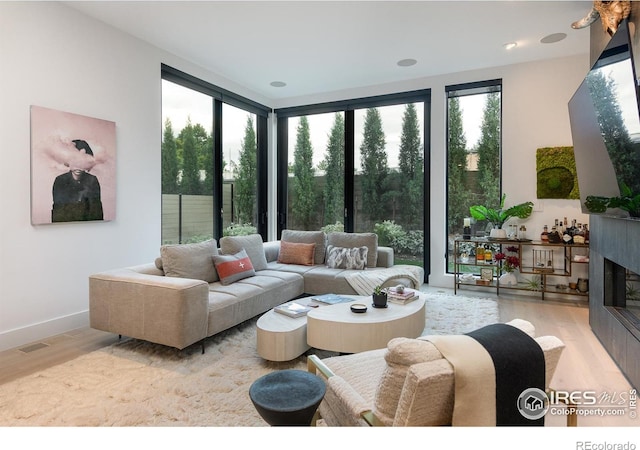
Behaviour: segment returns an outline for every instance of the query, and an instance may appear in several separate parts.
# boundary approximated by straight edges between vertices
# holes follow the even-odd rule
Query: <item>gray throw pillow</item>
[[[365,246],[352,248],[336,247],[328,244],[327,251],[327,268],[329,268],[363,270],[367,267],[367,260],[368,248]]]
[[[267,269],[267,262],[264,250],[264,247],[261,235],[257,234],[251,234],[253,235],[239,236],[226,236],[220,239],[220,249],[222,254],[229,255],[233,255],[244,249],[251,261],[254,269],[258,271]]]
[[[327,245],[332,245],[336,247],[352,248],[365,246],[368,248],[367,263],[367,267],[372,268],[377,267],[378,237],[376,233],[356,233],[336,232],[332,232],[327,235]]]
[[[203,280],[209,283],[218,281],[218,276],[211,257],[218,254],[216,240],[212,239],[201,243],[183,244],[170,244],[161,246],[160,250],[162,261],[161,265],[166,276]]]

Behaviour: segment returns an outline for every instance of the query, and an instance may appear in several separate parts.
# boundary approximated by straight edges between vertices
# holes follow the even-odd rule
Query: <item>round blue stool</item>
[[[301,370],[288,369],[270,373],[259,378],[252,384],[249,390],[249,396],[257,411],[266,422],[273,426],[309,426],[318,407],[324,396],[326,389],[324,381],[319,377],[309,372]]]

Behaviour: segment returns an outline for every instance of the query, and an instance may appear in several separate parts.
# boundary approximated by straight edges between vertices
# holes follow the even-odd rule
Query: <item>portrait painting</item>
[[[110,221],[115,219],[116,197],[116,131],[114,122],[37,106],[31,106],[31,221],[33,225],[67,222]]]

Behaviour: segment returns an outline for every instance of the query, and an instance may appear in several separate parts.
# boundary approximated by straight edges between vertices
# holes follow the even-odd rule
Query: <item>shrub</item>
[[[394,247],[394,242],[400,239],[406,234],[402,227],[394,222],[393,220],[386,220],[381,223],[374,224],[374,231],[378,237],[378,244],[382,246],[387,246]]]
[[[326,233],[335,232],[343,232],[344,230],[344,226],[342,222],[338,221],[336,223],[323,226],[320,230]]]
[[[257,228],[249,223],[245,224],[240,223],[238,224],[233,224],[233,223],[226,228],[225,228],[223,232],[223,236],[242,236],[249,235],[257,233]]]

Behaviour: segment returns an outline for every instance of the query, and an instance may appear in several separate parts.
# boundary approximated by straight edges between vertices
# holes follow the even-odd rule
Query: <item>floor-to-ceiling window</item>
[[[429,194],[426,190],[429,158],[424,145],[428,143],[430,92],[426,90],[350,101],[275,110],[278,120],[279,193],[278,204],[278,229],[293,229],[358,232],[374,232],[378,234],[379,245],[394,247],[396,262],[423,266],[428,275],[425,237],[428,233]]]
[[[266,194],[258,186],[266,181],[266,156],[267,148],[266,125],[269,109],[167,66],[162,67],[162,115],[163,125],[162,148],[162,244],[196,242],[225,235],[259,233],[266,237]]]
[[[483,236],[487,234],[488,223],[477,223],[470,217],[469,206],[480,204],[495,208],[499,207],[501,194],[501,79],[482,82],[465,84],[446,87],[447,99],[447,213],[446,221],[447,231],[447,272],[452,272],[453,263],[452,254],[454,240],[462,235],[465,222],[469,223],[472,236]]]

